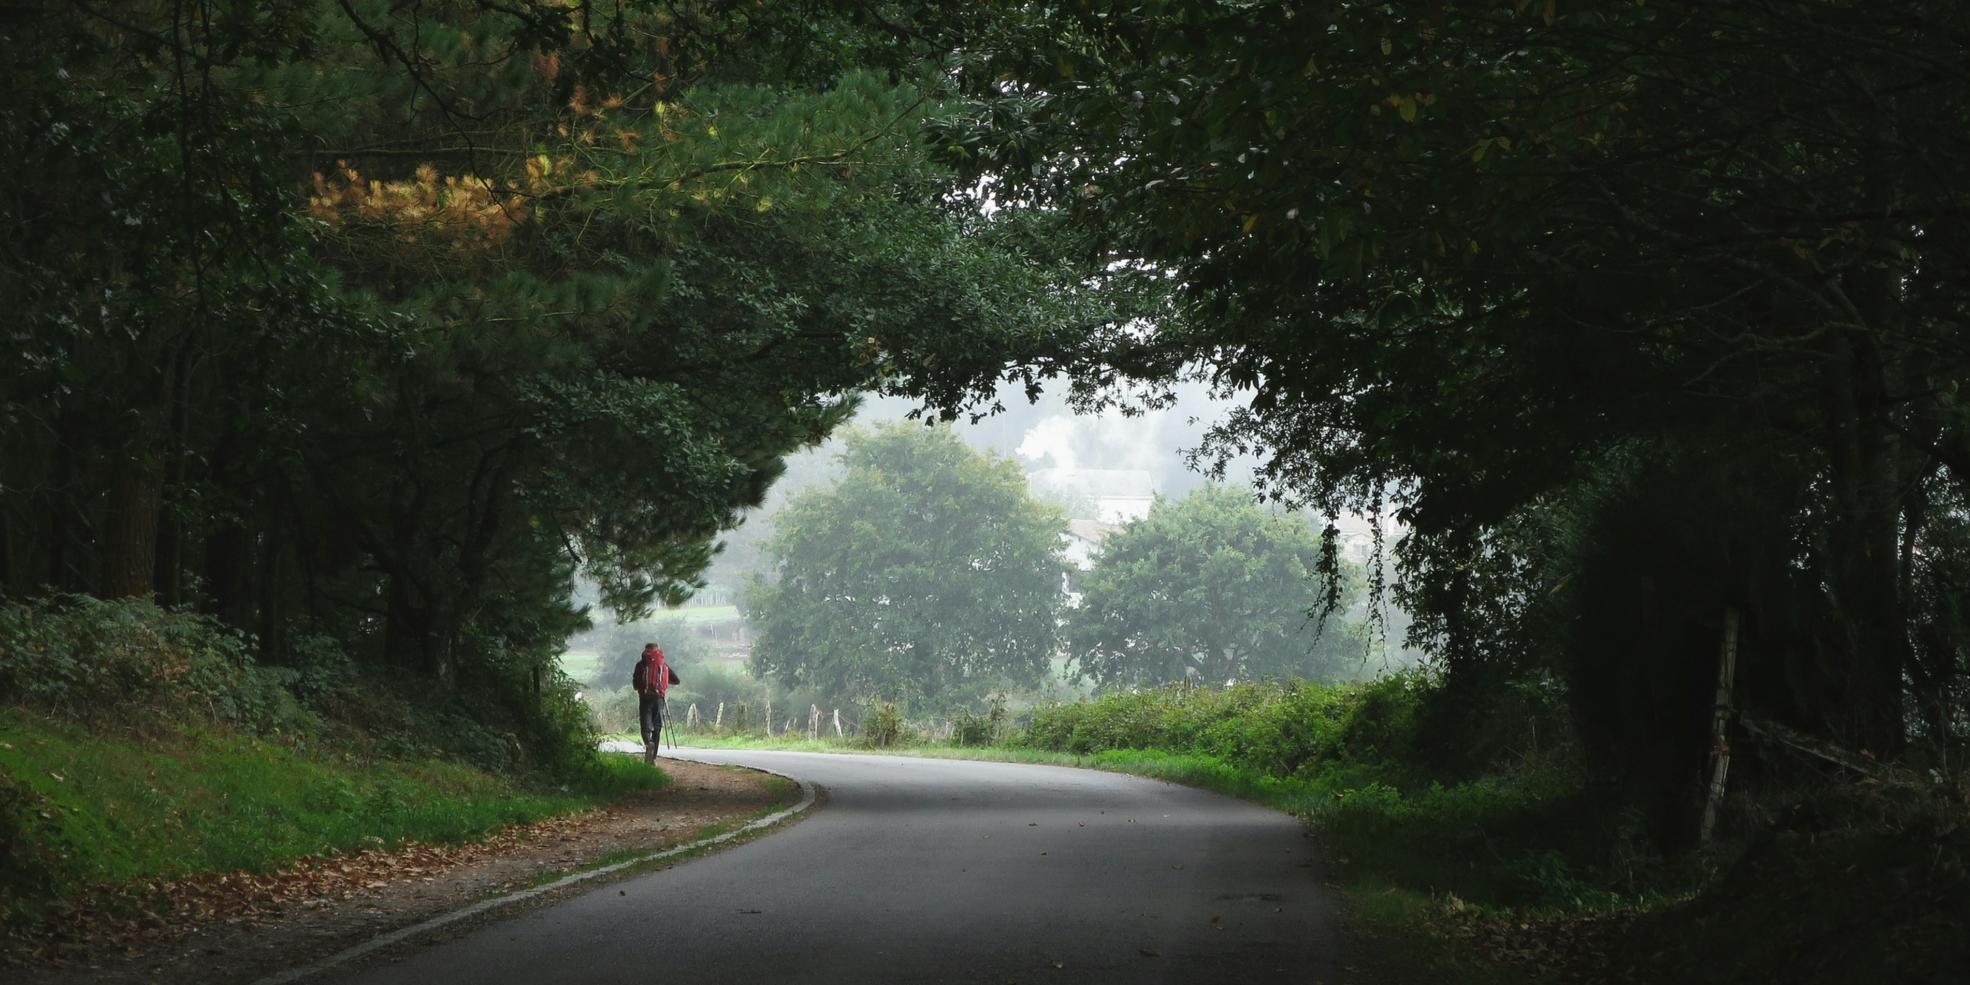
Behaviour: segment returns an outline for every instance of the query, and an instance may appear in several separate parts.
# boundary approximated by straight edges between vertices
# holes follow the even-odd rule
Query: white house
[[[1093,555],[1108,535],[1118,529],[1118,525],[1083,519],[1069,520],[1068,530],[1064,536],[1064,556],[1078,570],[1085,571],[1091,569]]]
[[[1119,529],[1119,525],[1084,519],[1070,519],[1068,528],[1062,536],[1064,556],[1073,569],[1063,575],[1062,591],[1069,607],[1078,607],[1082,595],[1078,590],[1078,574],[1091,569],[1093,556],[1108,536]]]

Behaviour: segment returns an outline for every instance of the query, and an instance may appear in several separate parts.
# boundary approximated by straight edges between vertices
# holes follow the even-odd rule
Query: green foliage
[[[26,603],[0,603],[0,705],[23,705],[49,711],[74,721],[156,723],[192,716],[214,719],[257,730],[309,725],[311,720],[282,686],[295,675],[254,665],[244,640],[209,617],[160,609],[147,601],[107,601],[77,596]]]
[[[709,645],[683,617],[674,615],[633,623],[618,624],[606,630],[598,630],[577,638],[571,645],[582,645],[596,649],[599,655],[593,671],[583,682],[594,689],[610,690],[627,686],[645,643],[657,642],[664,652],[666,660],[679,671],[680,677],[691,677],[715,659]]]
[[[837,485],[796,497],[775,519],[772,578],[753,580],[743,602],[759,634],[753,648],[752,671],[789,687],[818,690],[833,703],[853,704],[877,696],[940,705],[967,703],[997,686],[1042,678],[1054,646],[1063,567],[1059,538],[1065,522],[1057,511],[1031,501],[1015,464],[974,453],[947,429],[900,423],[849,434],[842,457],[847,471]]]
[[[1464,699],[1427,674],[1408,672],[1361,684],[1332,686],[1303,682],[1248,684],[1220,690],[1167,687],[1034,708],[1026,728],[1008,741],[1017,749],[1053,750],[1084,756],[1093,765],[1160,776],[1270,803],[1306,816],[1317,825],[1350,879],[1501,906],[1602,906],[1676,885],[1680,875],[1652,860],[1637,842],[1641,832],[1591,788],[1551,731],[1557,708],[1549,696],[1524,704],[1498,703],[1490,721],[1476,722],[1445,715]],[[1511,748],[1467,778],[1446,784],[1446,747],[1494,746],[1500,729],[1515,733]],[[1544,728],[1549,734],[1543,751],[1528,738]],[[1548,685],[1532,683],[1532,694],[1544,696]]]
[[[743,702],[759,702],[765,697],[766,686],[748,673],[743,664],[729,661],[702,662],[693,666],[681,684],[671,687],[671,700],[679,716],[689,703],[698,703],[702,715],[711,715],[720,702],[734,707]]]
[[[305,746],[356,742],[380,755],[413,759],[444,757],[492,771],[577,775],[593,764],[593,730],[572,682],[555,673],[537,677],[532,662],[489,659],[484,671],[455,691],[434,691],[423,676],[405,670],[357,666],[328,637],[304,637],[280,666],[254,662],[248,642],[208,617],[133,600],[109,601],[78,597],[0,605],[0,700],[62,719],[142,732],[199,723],[284,739]]]
[[[960,66],[971,103],[939,117],[940,147],[1013,200],[1046,202],[1069,217],[1100,269],[1162,277],[1182,286],[1172,315],[1120,336],[1083,332],[1037,360],[1098,390],[1125,378],[1153,387],[1194,363],[1243,404],[1212,436],[1218,454],[1265,454],[1264,484],[1331,512],[1397,513],[1417,538],[1401,572],[1452,669],[1512,656],[1487,645],[1487,626],[1564,584],[1507,577],[1542,559],[1514,554],[1528,513],[1563,507],[1630,456],[1669,457],[1696,488],[1720,489],[1761,465],[1757,515],[1792,536],[1747,556],[1710,552],[1685,561],[1691,606],[1746,613],[1746,654],[1791,693],[1759,711],[1883,756],[1905,745],[1910,682],[1929,706],[1948,706],[1964,672],[1958,657],[1915,671],[1910,625],[1935,626],[1947,602],[1905,589],[1960,500],[1970,425],[1963,403],[1970,356],[1958,345],[1970,257],[1941,227],[1963,197],[1961,182],[1929,162],[1965,156],[1970,85],[1931,73],[1970,21],[1964,4],[1919,0],[1877,17],[1836,4],[1798,2],[1714,7],[1604,0],[1563,4],[1218,2],[1090,7],[997,3]],[[1674,678],[1716,645],[1677,638],[1662,674]],[[1820,612],[1812,647],[1794,647],[1793,619]],[[1674,529],[1636,517],[1631,539],[1668,538]],[[1701,525],[1708,506],[1684,502],[1677,519]]]
[[[529,786],[450,762],[359,758],[343,750],[309,750],[190,723],[138,737],[57,722],[14,709],[0,713],[0,832],[7,847],[0,857],[0,906],[13,915],[94,885],[238,869],[260,872],[302,856],[397,844],[407,840],[462,841],[483,835],[501,826],[544,818],[668,783],[665,775],[624,758],[596,762],[547,786]]]
[[[1271,775],[1290,776],[1327,769],[1350,756],[1350,731],[1359,716],[1361,727],[1409,710],[1414,701],[1409,675],[1399,675],[1357,689],[1299,681],[1242,684],[1220,689],[1174,686],[1105,695],[1082,702],[1042,705],[1033,709],[1022,741],[1033,746],[1085,754],[1126,749],[1194,753],[1221,759],[1237,767]],[[1355,715],[1352,709],[1369,703],[1372,714]],[[1361,756],[1378,762],[1393,761],[1393,757]],[[1375,698],[1395,694],[1395,700]]]
[[[1158,499],[1147,518],[1127,525],[1107,538],[1082,581],[1081,604],[1068,613],[1066,633],[1075,676],[1111,689],[1194,679],[1215,684],[1258,677],[1342,678],[1366,656],[1365,628],[1347,619],[1359,590],[1359,577],[1348,571],[1330,599],[1317,585],[1321,544],[1302,518],[1267,511],[1242,487],[1206,486],[1177,501]]]
[[[989,746],[998,744],[1004,736],[1009,722],[1006,700],[1004,694],[995,694],[989,700],[983,714],[975,713],[968,708],[960,708],[953,717],[951,741],[960,746]]]
[[[869,745],[875,748],[888,748],[906,743],[911,737],[911,731],[905,722],[900,706],[892,701],[876,701],[867,708],[862,724],[860,737]]]
[[[465,693],[503,738],[550,743],[506,758],[563,759],[579,715],[551,669],[564,637],[586,626],[570,595],[577,571],[599,583],[603,605],[628,616],[683,599],[701,584],[715,537],[762,497],[790,451],[821,441],[867,388],[932,395],[949,407],[990,391],[1000,344],[1089,316],[1100,300],[1019,208],[981,209],[917,136],[947,76],[932,62],[890,58],[869,18],[815,3],[773,12],[723,2],[596,12],[552,2],[414,5],[306,0],[244,6],[212,0],[118,7],[37,0],[0,32],[9,98],[0,109],[0,138],[22,150],[0,163],[0,297],[18,328],[0,365],[0,592],[19,599],[52,589],[191,606],[255,637],[255,653],[314,708],[359,703],[322,656],[338,649],[363,666],[390,665]]]
[[[1615,962],[1638,964],[1659,981],[1720,982],[1758,979],[1830,985],[1859,980],[1894,982],[1947,982],[1970,960],[1970,941],[1959,931],[1970,914],[1970,828],[1965,827],[1963,799],[1914,786],[1869,783],[1818,791],[1812,806],[1790,811],[1728,867],[1702,895],[1642,915],[1609,955]],[[1762,934],[1744,935],[1744,927],[1767,928]]]

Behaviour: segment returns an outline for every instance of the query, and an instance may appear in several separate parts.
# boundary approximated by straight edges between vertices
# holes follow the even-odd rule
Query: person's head
[[[660,646],[654,642],[646,642],[642,652],[647,656],[652,657],[662,657],[662,652]]]

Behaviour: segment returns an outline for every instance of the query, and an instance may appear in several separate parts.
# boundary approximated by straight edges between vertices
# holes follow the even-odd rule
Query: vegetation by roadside
[[[313,751],[200,723],[173,730],[100,734],[18,710],[0,711],[0,823],[8,833],[2,892],[11,917],[27,917],[91,888],[225,871],[262,872],[296,858],[399,845],[411,841],[454,843],[484,836],[506,825],[528,823],[606,803],[632,790],[661,788],[666,776],[627,758],[609,758],[558,783],[520,781],[440,759],[411,760],[365,759],[341,750]]]
[[[455,844],[420,842],[296,860],[262,873],[228,872],[134,884],[65,908],[61,919],[10,935],[0,959],[20,966],[8,980],[19,985],[61,985],[86,979],[93,985],[195,980],[220,985],[258,981],[268,974],[343,951],[386,930],[416,925],[492,898],[523,904],[513,893],[720,835],[798,800],[798,788],[750,770],[682,762],[667,764],[672,782],[660,789],[636,791],[601,807],[500,829],[484,838]],[[595,875],[604,882],[696,855],[688,852]],[[589,891],[601,884],[590,879],[553,893]]]
[[[145,916],[144,888],[217,873],[263,874],[294,862],[411,844],[454,845],[614,801],[632,792],[662,789],[668,777],[631,759],[595,756],[582,716],[542,714],[554,701],[521,712],[493,703],[461,709],[484,692],[426,698],[319,646],[298,666],[262,666],[251,659],[246,641],[202,617],[140,603],[80,599],[0,608],[0,922],[17,933],[107,903],[134,917]]]

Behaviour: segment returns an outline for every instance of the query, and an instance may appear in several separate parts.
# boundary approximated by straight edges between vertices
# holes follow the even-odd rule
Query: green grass
[[[681,618],[688,624],[714,624],[738,621],[741,617],[736,605],[694,607],[666,610],[662,613],[660,618]]]
[[[0,831],[9,843],[0,865],[0,898],[15,908],[71,894],[86,887],[230,870],[264,871],[299,857],[416,841],[458,842],[478,838],[509,824],[529,822],[606,802],[633,790],[661,788],[670,778],[630,757],[603,757],[576,775],[554,783],[522,783],[449,762],[360,759],[344,754],[298,751],[282,744],[197,724],[162,735],[97,734],[17,710],[0,711]]]
[[[566,650],[560,657],[560,667],[565,674],[577,681],[588,681],[592,679],[602,663],[600,652],[592,649]]]

